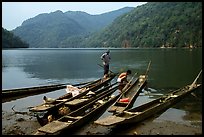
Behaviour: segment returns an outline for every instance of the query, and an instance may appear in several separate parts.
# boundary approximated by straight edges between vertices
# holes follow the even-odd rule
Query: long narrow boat
[[[85,95],[79,98],[73,99],[75,100],[68,101],[61,107],[56,107],[53,109],[49,111],[46,111],[42,117],[38,116],[38,114],[36,115],[37,117],[37,119],[40,125],[43,126],[47,124],[48,122],[48,116],[52,115],[52,117],[56,118],[54,119],[58,119],[64,115],[65,115],[65,111],[63,111],[63,115],[59,113],[59,110],[62,109],[66,109],[66,114],[70,113],[76,110],[92,101],[102,96],[107,92],[108,92],[109,88],[110,89],[118,83],[116,81],[115,83],[108,85],[103,88],[100,89],[95,92],[91,92],[95,94],[89,94],[89,92]]]
[[[54,135],[69,131],[73,129],[75,130],[78,128],[79,128],[85,124],[94,120],[101,116],[111,104],[115,101],[116,101],[120,94],[114,95],[112,94],[118,89],[118,85],[114,85],[114,86],[109,89],[108,89],[105,91],[103,93],[100,97],[94,100],[74,111],[58,119],[53,121],[38,129],[38,131],[34,134],[37,135]]]
[[[134,103],[136,99],[139,95],[142,90],[145,86],[147,82],[145,77],[143,80],[142,80],[138,78],[136,78],[133,83],[134,84],[130,84],[130,85],[120,96],[117,100],[110,108],[108,111],[108,112],[115,113],[120,113],[125,110],[131,108]]]
[[[65,104],[63,103],[65,103],[72,100],[79,98],[85,95],[90,91],[94,92],[106,85],[115,77],[115,74],[110,75],[107,79],[106,77],[106,79],[102,78],[87,88],[86,86],[85,90],[86,91],[84,91],[79,94],[75,96],[72,96],[71,93],[68,93],[56,99],[52,102],[51,102],[48,104],[44,103],[36,106],[29,109],[29,111],[35,112],[50,111],[48,110],[59,108]]]
[[[134,84],[128,84],[123,88],[123,92],[116,102],[114,103],[108,111],[109,112],[113,113],[113,114],[117,113],[121,113],[121,112],[126,110],[132,107],[136,99],[139,95],[143,88],[146,86],[147,82],[147,72],[148,72],[150,67],[151,61],[150,61],[147,68],[146,73],[143,75],[141,75],[137,78],[135,80],[133,83]],[[132,81],[131,79],[130,81]],[[134,79],[134,76],[133,77]]]
[[[196,82],[201,73],[202,72],[200,72],[197,77],[192,84],[187,85],[174,91],[159,98],[135,108],[129,109],[121,113],[116,115],[112,115],[96,121],[94,121],[94,123],[105,126],[114,126],[131,123],[136,123],[146,119],[147,118],[157,113],[161,113],[175,104],[181,100],[201,86],[201,84],[196,84]]]
[[[77,108],[83,105],[88,103],[104,94],[104,90],[105,92],[106,90],[111,88],[113,86],[117,84],[117,82],[114,83],[106,86],[105,87],[95,91],[94,94],[89,94],[89,92],[85,95],[81,97],[73,99],[74,100],[68,101],[64,104],[70,108],[70,109],[75,108]]]
[[[40,86],[24,88],[10,89],[2,90],[2,101],[5,102],[5,100],[10,100],[8,101],[24,97],[28,97],[27,96],[40,94],[50,92],[52,91],[61,89],[66,88],[66,85],[71,83],[66,83],[64,84],[56,84],[52,85]],[[98,80],[97,80],[86,82],[81,83],[77,84],[73,84],[73,86],[85,86],[85,85],[94,83],[100,80],[99,78]]]

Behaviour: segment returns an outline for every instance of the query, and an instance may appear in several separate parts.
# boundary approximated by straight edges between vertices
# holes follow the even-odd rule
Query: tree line
[[[22,41],[20,37],[16,36],[10,31],[7,30],[2,27],[2,47],[3,49],[10,48],[28,48],[29,46],[29,44],[24,41]]]

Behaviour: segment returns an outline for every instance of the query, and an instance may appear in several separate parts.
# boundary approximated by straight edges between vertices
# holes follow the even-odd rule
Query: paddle
[[[109,69],[110,72],[114,74],[118,74],[116,73],[115,73]],[[100,64],[96,64],[98,65],[103,68],[104,67]]]
[[[123,89],[126,89],[130,84],[137,73],[136,71],[134,75],[132,78],[126,85]],[[148,73],[150,68],[151,60],[150,61],[147,68],[145,75],[145,77],[146,77]]]
[[[189,87],[189,90],[193,88],[199,77],[202,71],[202,68],[201,70],[194,81],[193,82]],[[196,94],[195,95],[192,91],[191,95],[195,97],[197,97]]]
[[[148,65],[148,67],[146,71],[145,76],[146,77],[148,72],[149,72],[151,61],[151,59]]]
[[[201,70],[193,82],[189,87],[189,89],[192,89],[196,83],[202,71],[202,68]]]
[[[133,79],[137,74],[139,72],[135,72],[135,73],[131,79],[125,86],[122,90],[123,91],[128,88],[128,87],[131,83]]]
[[[109,69],[110,72],[114,74],[116,74],[114,72]],[[100,64],[98,64],[99,66],[103,68],[104,67]]]

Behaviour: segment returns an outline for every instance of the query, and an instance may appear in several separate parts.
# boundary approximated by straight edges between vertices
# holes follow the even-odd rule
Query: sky
[[[83,11],[89,14],[94,15],[100,14],[108,12],[115,10],[117,10],[124,7],[136,7],[139,5],[145,4],[147,2],[2,2],[2,27],[5,29],[9,30],[9,31],[14,29],[17,27],[21,26],[22,22],[30,18],[32,18],[42,13],[48,13],[53,12],[57,10],[61,10],[62,12],[71,11]]]

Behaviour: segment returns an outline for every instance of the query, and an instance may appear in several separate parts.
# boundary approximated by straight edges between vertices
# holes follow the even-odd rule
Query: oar
[[[202,71],[202,68],[201,70],[193,82],[189,87],[189,90],[193,88],[197,81]]]
[[[122,90],[123,91],[130,85],[133,80],[133,79],[137,74],[139,72],[135,72],[135,73],[131,79],[125,86]]]
[[[150,60],[145,74],[145,78],[147,79],[147,75],[149,71],[151,63],[151,60]],[[146,87],[147,87],[147,86],[146,85]],[[149,94],[149,93],[148,92],[148,94]]]
[[[145,77],[146,77],[149,71],[151,63],[151,59],[150,61],[147,68],[145,75]]]
[[[118,74],[116,73],[115,73],[109,69],[110,72],[114,74]],[[98,64],[99,66],[103,68],[104,67],[100,64]]]

